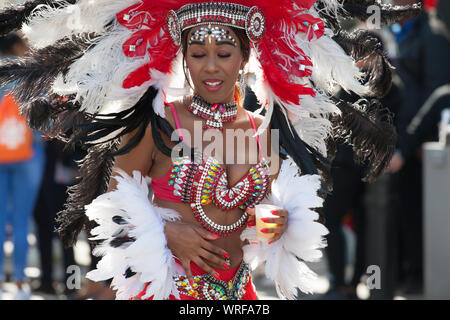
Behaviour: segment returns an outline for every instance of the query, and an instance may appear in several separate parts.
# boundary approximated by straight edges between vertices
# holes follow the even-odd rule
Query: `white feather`
[[[255,227],[248,228],[241,235],[242,240],[248,239],[250,243],[243,247],[244,253],[244,259],[253,268],[266,259],[265,273],[267,277],[275,282],[279,298],[294,299],[297,292],[297,288],[306,293],[312,292],[312,284],[317,278],[315,274],[303,261],[310,262],[316,261],[322,257],[321,249],[327,245],[324,238],[328,233],[327,228],[318,222],[318,214],[311,209],[322,206],[323,200],[317,193],[320,187],[320,177],[316,175],[310,175],[298,176],[298,167],[289,159],[284,161],[279,174],[272,184],[272,192],[266,202],[282,207],[289,212],[287,230],[279,240],[270,245],[257,241]]]
[[[249,85],[255,94],[259,102],[262,106],[266,106],[269,102],[269,92],[270,88],[264,80],[264,73],[260,63],[258,60],[257,55],[254,49],[251,49],[250,59],[249,60],[244,71],[247,76],[248,85]]]
[[[167,102],[171,102],[178,99],[180,97],[191,95],[193,92],[187,83],[183,68],[183,58],[181,54],[178,54],[174,60],[172,64],[172,68],[168,86],[164,90],[166,96]]]
[[[101,281],[113,278],[112,285],[113,289],[118,290],[116,299],[128,299],[142,292],[146,283],[151,282],[146,291],[143,299],[153,296],[155,300],[166,299],[172,294],[179,298],[179,294],[173,282],[173,276],[177,274],[184,274],[183,270],[177,265],[170,250],[168,249],[164,232],[164,221],[174,221],[182,218],[174,210],[152,206],[148,198],[148,190],[147,183],[138,171],[134,172],[132,178],[122,171],[118,171],[120,176],[115,177],[118,183],[116,190],[103,194],[86,207],[86,215],[99,225],[90,232],[94,237],[90,240],[99,239],[107,239],[94,250],[94,254],[102,257],[95,269],[87,274],[88,278],[95,281]],[[114,248],[109,245],[109,241],[124,227],[124,233],[135,239],[131,244],[123,245],[118,248]],[[126,225],[118,225],[111,220],[115,216],[120,216],[126,221]],[[136,275],[126,279],[123,275],[129,267]]]
[[[359,81],[363,75],[356,65],[354,59],[345,53],[345,52],[330,36],[326,34],[320,38],[309,42],[301,38],[301,35],[297,35],[297,42],[299,45],[311,59],[313,64],[311,80],[314,82],[316,88],[321,89],[329,93],[333,91],[337,85],[341,86],[345,91],[352,91],[360,95],[368,94],[369,90],[367,86],[362,85]]]
[[[130,73],[151,60],[149,54],[139,59],[130,59],[123,53],[122,44],[133,35],[131,31],[119,25],[115,25],[112,31],[96,40],[97,45],[87,52],[79,59],[73,63],[65,76],[59,74],[52,87],[53,92],[63,95],[75,94],[75,97],[72,102],[80,102],[82,111],[94,114],[103,114],[116,113],[130,108],[136,104],[151,84],[158,88],[166,87],[168,76],[154,70],[148,70],[153,78],[138,87],[127,89],[122,88],[123,82]],[[154,103],[156,112],[164,117],[163,97],[160,93]]]
[[[76,4],[72,4],[62,1],[65,5],[61,8],[57,9],[48,5],[39,6],[38,10],[36,10],[27,23],[22,26],[22,31],[28,40],[31,47],[38,49],[48,46],[65,37],[69,37],[75,34],[90,32],[89,33],[103,34],[106,31],[105,26],[113,20],[118,12],[122,11],[128,7],[140,2],[140,0],[79,0]]]
[[[324,8],[322,10],[329,14],[336,16],[337,16],[338,10],[343,8],[343,0],[320,0],[315,3],[314,7],[316,10],[320,10],[318,8],[318,4],[319,2],[323,4],[324,6]]]
[[[315,97],[309,96],[302,96],[301,99],[300,106],[287,105],[286,107],[291,121],[300,138],[309,145],[314,148],[324,156],[327,157],[326,141],[332,130],[332,125],[329,120],[330,116],[336,115],[340,114],[340,110],[331,101],[327,96],[319,91],[317,91]]]

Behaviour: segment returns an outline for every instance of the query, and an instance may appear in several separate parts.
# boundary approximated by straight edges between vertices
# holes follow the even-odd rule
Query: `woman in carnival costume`
[[[319,260],[328,230],[320,223],[318,210],[331,187],[327,174],[335,140],[343,137],[353,145],[358,159],[369,164],[365,179],[371,182],[383,171],[395,148],[395,132],[390,123],[390,116],[375,99],[384,96],[390,88],[391,68],[376,39],[364,31],[348,34],[340,30],[339,18],[368,18],[367,6],[379,4],[382,22],[389,23],[402,16],[418,14],[420,7],[391,7],[372,0],[360,1],[348,0],[214,1],[81,0],[64,1],[40,0],[5,9],[0,14],[0,31],[4,34],[20,28],[33,49],[29,56],[18,61],[4,61],[0,67],[0,83],[17,81],[13,91],[31,125],[72,145],[82,143],[88,154],[80,164],[80,182],[70,189],[68,203],[58,217],[60,235],[66,245],[74,245],[79,232],[86,226],[96,244],[95,253],[103,258],[87,276],[96,282],[110,279],[119,299],[258,299],[249,272],[265,261],[265,275],[275,282],[278,296],[294,300],[298,289],[310,293],[316,276],[304,263]],[[194,143],[197,123],[203,135],[249,130],[257,148],[246,147],[208,155],[206,142]],[[257,204],[273,204],[280,208],[267,221],[279,226],[261,231],[275,234],[270,243],[260,241],[256,234],[253,213]],[[246,85],[252,87],[265,111],[264,116],[247,112],[243,107],[242,99]],[[337,86],[366,98],[352,105],[331,96]],[[235,155],[245,153],[245,164],[234,164]],[[149,177],[154,195],[150,201],[145,177]],[[358,70],[357,62],[364,62],[366,72]],[[225,135],[223,145],[233,139]]]

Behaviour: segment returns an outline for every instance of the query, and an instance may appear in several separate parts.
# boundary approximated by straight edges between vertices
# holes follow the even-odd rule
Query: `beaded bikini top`
[[[197,220],[208,230],[221,236],[232,234],[244,226],[248,218],[248,214],[245,211],[239,220],[228,226],[218,225],[206,215],[202,207],[212,203],[223,210],[228,212],[237,208],[244,210],[261,202],[266,195],[270,184],[270,173],[268,162],[263,156],[260,143],[257,136],[258,145],[260,149],[261,161],[250,168],[246,175],[239,180],[234,186],[229,187],[225,166],[215,158],[201,154],[197,154],[192,161],[190,156],[176,158],[164,178],[152,179],[151,186],[155,197],[163,200],[180,203],[189,203]],[[175,108],[171,106],[178,129],[180,127]],[[253,118],[248,114],[255,132],[256,128]]]

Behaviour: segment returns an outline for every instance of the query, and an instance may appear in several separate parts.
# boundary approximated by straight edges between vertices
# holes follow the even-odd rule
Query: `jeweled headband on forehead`
[[[181,7],[178,11],[171,10],[168,15],[167,20],[168,29],[172,39],[177,46],[181,46],[181,35],[183,31],[201,25],[217,24],[246,30],[248,38],[253,42],[257,42],[263,37],[265,29],[265,18],[262,12],[257,6],[249,7],[237,4],[217,2],[204,2],[206,3],[190,4]]]

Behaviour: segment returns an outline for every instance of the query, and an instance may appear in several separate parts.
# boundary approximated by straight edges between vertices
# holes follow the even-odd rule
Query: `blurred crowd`
[[[391,63],[395,67],[392,88],[382,102],[394,115],[394,122],[398,135],[397,148],[386,173],[387,177],[384,187],[388,196],[388,213],[393,222],[393,236],[389,245],[393,247],[394,255],[388,263],[394,264],[393,289],[408,295],[420,295],[424,293],[424,269],[423,256],[424,252],[423,217],[423,143],[430,141],[437,141],[439,137],[439,126],[442,111],[450,106],[450,0],[423,0],[424,12],[418,17],[396,23],[388,29],[372,30],[374,34],[382,40]],[[350,147],[339,147],[337,154],[332,166],[332,175],[334,183],[333,194],[326,199],[324,206],[326,224],[329,230],[327,253],[331,284],[330,289],[322,298],[329,299],[357,299],[357,287],[368,266],[367,259],[368,255],[367,236],[371,227],[366,220],[367,206],[363,201],[368,186],[361,181],[364,165],[357,165],[353,159],[353,153]],[[353,260],[347,257],[345,230],[350,230],[356,240],[356,247]],[[353,261],[353,276],[348,280],[345,271],[349,260]],[[416,0],[393,0],[394,5],[414,4]],[[386,232],[378,236],[387,236]]]
[[[394,288],[406,293],[421,294],[424,288],[423,247],[423,218],[422,147],[424,142],[438,140],[438,127],[442,110],[450,106],[450,0],[424,0],[425,11],[419,17],[399,22],[388,29],[372,30],[374,35],[382,40],[391,63],[395,67],[392,89],[382,102],[395,115],[394,121],[399,137],[396,151],[385,174],[387,181],[384,185],[389,196],[389,214],[394,217],[395,253],[395,265]],[[11,86],[0,88],[0,300],[2,295],[3,281],[14,282],[17,288],[14,299],[29,299],[32,292],[66,296],[75,299],[113,299],[114,295],[108,284],[83,281],[81,289],[69,289],[65,284],[69,275],[66,271],[69,266],[77,265],[73,248],[63,248],[62,253],[64,270],[62,278],[54,279],[54,242],[58,237],[54,230],[56,213],[62,210],[67,196],[67,188],[75,182],[77,174],[77,162],[84,156],[81,150],[65,150],[64,145],[56,140],[45,140],[40,133],[31,131],[10,93]],[[328,265],[330,286],[322,299],[358,299],[357,288],[367,268],[367,239],[366,206],[363,199],[368,186],[361,181],[364,171],[364,164],[355,163],[352,148],[339,146],[336,157],[332,164],[333,192],[325,201],[323,211],[326,225],[330,231],[325,252]],[[38,283],[25,290],[28,244],[27,237],[31,224],[36,235],[40,261],[40,274]],[[2,59],[9,58],[15,59],[27,54],[27,43],[17,34],[11,34],[0,39],[0,52]],[[2,245],[8,240],[13,243],[12,266],[12,274],[5,274],[3,267],[5,257]],[[357,243],[351,260],[348,255],[348,238],[345,234],[350,231]],[[417,0],[394,0],[392,4],[411,4]],[[353,97],[345,93],[338,93],[340,97],[352,102]],[[89,269],[94,268],[98,260],[91,255]],[[352,276],[348,277],[346,270],[350,260],[352,264]],[[63,284],[62,290],[58,290],[58,282]]]
[[[26,118],[20,114],[19,106],[13,101],[12,84],[0,89],[0,299],[3,294],[2,283],[8,280],[17,286],[13,299],[28,300],[33,292],[55,296],[60,294],[76,299],[85,299],[95,295],[108,299],[114,298],[108,286],[89,282],[82,288],[69,289],[66,285],[70,273],[66,272],[70,266],[77,266],[73,248],[62,248],[63,265],[62,278],[54,279],[55,256],[54,249],[55,239],[58,239],[55,229],[56,225],[55,220],[57,212],[62,210],[67,198],[67,188],[74,184],[77,174],[77,161],[82,159],[84,153],[80,150],[66,150],[65,145],[56,139],[45,139],[41,133],[29,129]],[[39,282],[24,289],[26,278],[24,271],[27,267],[29,225],[35,233],[40,260]],[[27,54],[29,49],[25,40],[18,33],[12,33],[0,39],[0,52],[2,59],[18,59]],[[4,274],[4,244],[9,239],[13,245],[12,264],[13,270],[12,274]],[[92,268],[98,262],[91,256]],[[58,282],[63,286],[58,286]]]

